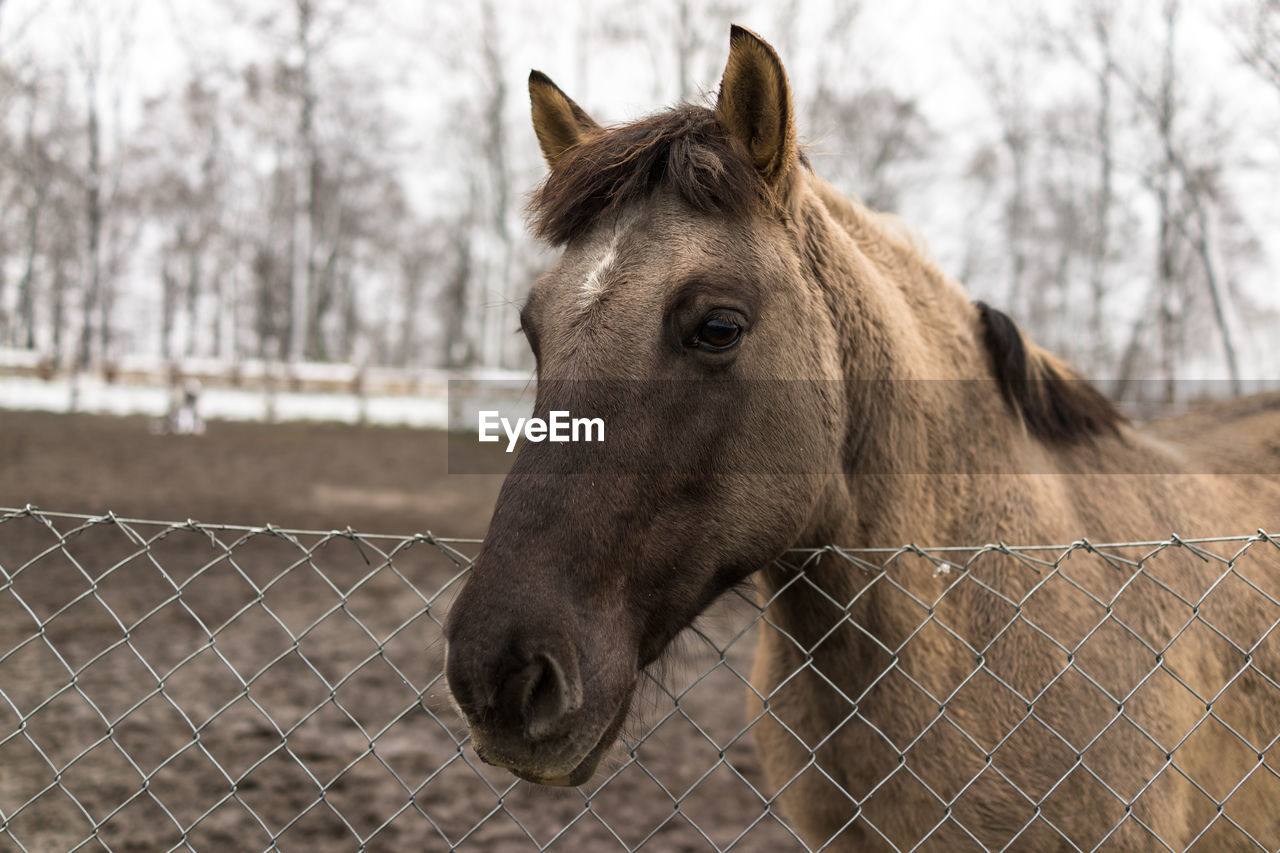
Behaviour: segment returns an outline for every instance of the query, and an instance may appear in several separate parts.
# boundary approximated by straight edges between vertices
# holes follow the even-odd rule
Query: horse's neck
[[[919,475],[1001,470],[1010,464],[1008,442],[995,437],[1008,433],[1009,415],[990,378],[989,358],[980,339],[977,314],[960,287],[940,274],[915,246],[891,231],[884,218],[846,199],[818,178],[811,178],[808,197],[795,211],[812,274],[823,288],[842,344],[850,404],[843,493],[828,496],[829,511],[819,513],[813,534],[849,545],[884,545],[892,542],[941,540],[954,531],[967,499],[964,478],[948,477],[941,491],[937,477]],[[1019,444],[1025,436],[1015,435],[1007,439]]]
[[[916,237],[898,217],[875,212],[845,197],[820,178],[808,176],[814,212],[825,214],[818,228],[831,227],[835,233],[825,237],[831,242],[844,238],[853,244],[829,255],[826,266],[838,300],[833,309],[875,310],[878,316],[867,318],[893,331],[908,353],[898,359],[896,370],[914,369],[933,379],[956,376],[971,378],[988,375],[974,332],[977,313],[961,286],[938,270]],[[861,301],[870,298],[878,304],[864,306]]]
[[[959,439],[975,421],[997,416],[1002,401],[975,397],[975,379],[988,377],[989,370],[977,332],[977,315],[958,285],[944,277],[908,242],[889,231],[883,217],[846,199],[818,178],[809,177],[794,215],[812,276],[823,289],[838,337],[842,341],[850,419],[845,458],[849,509],[833,506],[819,534],[841,535],[841,542],[856,544],[902,522],[900,507],[914,502],[921,477],[913,476],[962,464],[956,454],[965,450]],[[926,500],[915,507],[915,521],[899,535],[919,529],[926,516],[943,514],[937,500]],[[856,528],[830,529],[844,518]],[[919,512],[926,506],[939,512]]]

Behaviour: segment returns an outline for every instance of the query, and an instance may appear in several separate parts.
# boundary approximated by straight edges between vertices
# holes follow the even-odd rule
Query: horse
[[[1276,736],[1280,731],[1280,670],[1266,641],[1277,621],[1275,561],[1230,582],[1188,549],[1169,548],[1147,567],[1113,559],[1079,560],[1053,577],[1037,576],[1010,552],[976,550],[984,543],[1118,542],[1256,529],[1279,512],[1280,398],[1260,396],[1216,410],[1196,423],[1140,429],[1067,364],[1038,346],[1002,311],[971,300],[894,218],[874,212],[819,178],[798,140],[790,82],[775,50],[751,31],[735,26],[714,107],[684,104],[623,125],[601,126],[540,71],[529,74],[533,129],[549,171],[528,202],[532,231],[562,254],[532,286],[519,317],[537,366],[535,414],[561,410],[605,419],[607,440],[593,445],[523,443],[502,486],[483,545],[445,623],[447,683],[479,758],[537,784],[575,786],[590,780],[625,726],[641,675],[722,592],[752,581],[765,611],[747,700],[758,747],[784,812],[809,847],[842,850],[931,849],[1182,849],[1198,842],[1219,850],[1280,846]],[[891,547],[911,542],[971,546],[980,554],[962,583],[926,559],[896,561],[891,585],[819,549]],[[816,549],[802,584],[779,558],[794,549]]]

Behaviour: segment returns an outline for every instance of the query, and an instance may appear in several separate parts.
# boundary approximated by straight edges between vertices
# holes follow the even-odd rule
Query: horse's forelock
[[[538,237],[554,245],[563,245],[587,231],[602,216],[647,197],[660,187],[669,187],[697,211],[744,215],[769,207],[772,192],[749,161],[733,149],[711,110],[693,105],[684,105],[633,123],[595,133],[564,153],[532,196],[528,206],[532,227]]]

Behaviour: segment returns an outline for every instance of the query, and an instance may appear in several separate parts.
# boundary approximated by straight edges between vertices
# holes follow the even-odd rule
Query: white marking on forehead
[[[617,258],[616,250],[622,234],[622,229],[618,228],[613,232],[608,245],[582,283],[579,293],[579,300],[583,309],[588,308],[600,299],[604,292],[606,283],[606,278]]]

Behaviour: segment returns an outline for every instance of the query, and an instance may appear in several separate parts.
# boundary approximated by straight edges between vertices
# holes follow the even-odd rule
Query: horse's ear
[[[548,76],[534,69],[530,74],[528,83],[530,95],[533,127],[543,154],[549,166],[553,166],[565,151],[577,144],[589,133],[599,130],[600,126],[560,89]]]
[[[730,50],[716,105],[716,117],[736,146],[746,154],[769,185],[774,187],[787,175],[797,159],[797,148],[791,92],[783,66],[774,49],[754,33],[735,24],[730,31]]]

